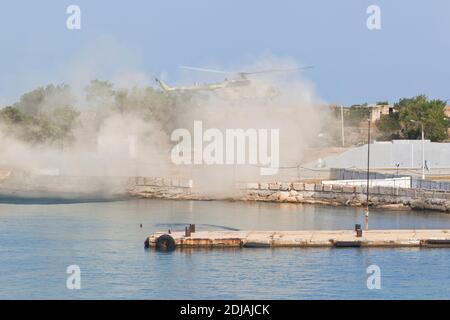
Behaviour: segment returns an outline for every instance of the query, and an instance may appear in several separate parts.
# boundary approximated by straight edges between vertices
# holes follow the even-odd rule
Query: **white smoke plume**
[[[235,181],[253,181],[291,179],[290,173],[295,171],[285,171],[283,167],[294,167],[300,163],[307,147],[313,145],[325,122],[323,110],[319,107],[322,102],[315,93],[313,85],[298,71],[283,73],[272,73],[250,76],[250,85],[233,90],[223,88],[213,92],[208,91],[190,94],[188,99],[184,94],[158,92],[156,88],[149,88],[146,84],[149,78],[137,69],[136,64],[129,68],[118,68],[123,73],[109,72],[111,76],[110,87],[92,88],[88,100],[83,90],[97,75],[93,70],[92,56],[83,68],[81,62],[71,63],[70,67],[76,69],[69,82],[74,89],[72,107],[79,112],[70,134],[70,140],[61,144],[33,143],[19,139],[20,135],[12,134],[12,125],[2,125],[0,132],[1,167],[16,172],[26,172],[30,174],[87,177],[124,177],[141,176],[164,177],[172,176],[193,178],[195,187],[200,191],[212,194],[230,192]],[[247,165],[173,165],[170,155],[175,142],[169,140],[171,131],[178,128],[192,129],[194,121],[202,121],[204,128],[231,129],[280,129],[280,170],[278,176],[261,178],[258,167]],[[263,58],[251,65],[241,66],[241,70],[260,70],[298,67],[291,59]],[[45,105],[51,98],[38,102]]]

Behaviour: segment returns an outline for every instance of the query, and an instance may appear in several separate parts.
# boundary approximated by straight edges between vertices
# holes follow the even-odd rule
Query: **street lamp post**
[[[368,142],[367,147],[368,145],[367,164],[367,175],[366,196],[366,203],[365,222],[365,230],[368,230],[369,226],[369,194],[370,174],[370,139],[371,119],[371,115],[370,113],[368,120]]]
[[[424,181],[425,177],[425,152],[424,135],[424,129],[423,122],[420,122],[415,120],[411,120],[412,123],[420,123],[421,127],[421,131],[422,149],[422,178]]]
[[[424,146],[425,148],[424,141],[424,129],[422,121],[421,124],[421,129],[422,147],[422,180],[425,180],[425,151]]]
[[[345,143],[344,128],[344,114],[343,105],[341,105],[341,129],[342,143],[342,147],[345,147]]]

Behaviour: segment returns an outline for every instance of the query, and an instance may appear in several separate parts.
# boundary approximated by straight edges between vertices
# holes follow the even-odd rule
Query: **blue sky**
[[[89,71],[89,77],[108,78],[132,71],[139,74],[144,82],[156,75],[162,75],[171,82],[180,78],[178,65],[217,66],[230,69],[249,64],[265,56],[294,60],[301,65],[315,65],[314,69],[307,71],[304,75],[313,82],[319,96],[329,102],[349,104],[387,100],[392,101],[422,93],[434,98],[450,99],[449,77],[450,73],[450,1],[442,0],[420,1],[403,0],[389,1],[374,0],[316,1],[282,0],[241,0],[141,1],[71,0],[9,1],[1,0],[0,21],[1,54],[0,65],[0,106],[14,101],[23,93],[37,86],[53,82],[71,82],[80,68]],[[66,9],[71,3],[81,7],[81,30],[67,30],[66,25]],[[366,28],[367,6],[375,4],[381,8],[381,30],[371,31]]]

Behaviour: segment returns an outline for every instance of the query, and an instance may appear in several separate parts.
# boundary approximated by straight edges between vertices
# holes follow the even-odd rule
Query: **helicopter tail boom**
[[[155,78],[155,80],[164,91],[172,91],[175,89],[171,87],[161,80],[157,78]]]

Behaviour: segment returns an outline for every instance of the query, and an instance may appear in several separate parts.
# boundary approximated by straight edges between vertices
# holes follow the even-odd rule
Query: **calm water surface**
[[[0,299],[40,299],[45,298],[68,299],[110,299],[114,298],[137,299],[344,299],[450,298],[450,249],[299,249],[261,249],[179,250],[169,253],[161,253],[144,249],[143,241],[152,231],[182,228],[181,224],[196,223],[198,229],[219,229],[223,227],[240,229],[279,230],[322,229],[348,229],[363,221],[363,209],[265,203],[165,201],[160,200],[133,200],[129,201],[40,205],[28,204],[0,204]],[[450,228],[450,215],[430,212],[395,212],[371,211],[371,228]],[[81,290],[66,289],[66,267],[77,264],[81,269]],[[366,268],[374,263],[381,268],[381,290],[368,290],[366,283],[367,277]]]

